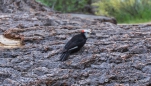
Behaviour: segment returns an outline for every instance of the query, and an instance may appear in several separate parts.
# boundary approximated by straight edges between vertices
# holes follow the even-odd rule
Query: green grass
[[[118,0],[99,0],[99,1],[93,4],[93,5],[97,7],[96,12],[97,15],[102,15],[115,17],[117,19],[118,23],[137,23],[150,22],[151,20],[151,0],[124,0],[126,1]]]
[[[88,4],[89,0],[36,0],[36,1],[41,3],[45,5],[46,6],[48,6],[53,9],[57,11],[64,12],[62,13],[71,12],[81,12],[85,11],[83,10],[87,4]]]
[[[150,20],[148,19],[135,19],[131,20],[128,20],[121,23],[120,21],[119,24],[126,24],[124,23],[129,24],[135,24],[142,23],[146,23],[151,22],[151,18]]]

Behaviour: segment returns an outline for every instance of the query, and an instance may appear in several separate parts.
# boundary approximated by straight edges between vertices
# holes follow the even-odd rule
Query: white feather
[[[85,29],[84,32],[84,34],[86,38],[90,37],[91,30],[89,29]]]

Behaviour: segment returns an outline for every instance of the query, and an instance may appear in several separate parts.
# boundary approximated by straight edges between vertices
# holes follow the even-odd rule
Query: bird
[[[83,47],[86,42],[87,38],[89,38],[91,33],[91,30],[89,29],[83,29],[85,30],[81,30],[81,33],[74,36],[66,43],[62,51],[62,53],[60,57],[60,60],[58,61],[66,61],[70,54],[74,53],[78,51]]]

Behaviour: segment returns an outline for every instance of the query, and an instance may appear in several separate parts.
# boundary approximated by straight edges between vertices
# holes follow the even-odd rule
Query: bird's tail
[[[60,56],[60,60],[58,61],[63,61],[67,60],[68,56],[69,58],[70,52],[69,51],[62,53],[62,55]]]

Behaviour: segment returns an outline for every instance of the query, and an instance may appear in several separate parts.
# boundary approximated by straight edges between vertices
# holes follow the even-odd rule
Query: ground
[[[23,12],[19,13],[15,13],[11,14],[7,13],[1,13],[0,20],[0,34],[5,36],[7,38],[21,41],[21,45],[11,48],[5,47],[4,48],[5,44],[1,45],[0,50],[1,57],[0,58],[0,85],[9,85],[16,86],[20,85],[25,86],[32,86],[30,85],[39,86],[80,86],[142,86],[149,86],[151,78],[151,52],[151,28],[150,24],[136,25],[119,25],[113,24],[112,18],[103,18],[88,16],[90,17],[81,17],[69,14],[58,14],[50,12],[35,12],[31,13],[27,12]],[[67,61],[63,62],[57,61],[59,60],[60,52],[63,48],[66,42],[74,35],[79,33],[83,29],[92,29],[92,35],[87,41],[84,47],[78,52],[74,54],[70,55]]]

